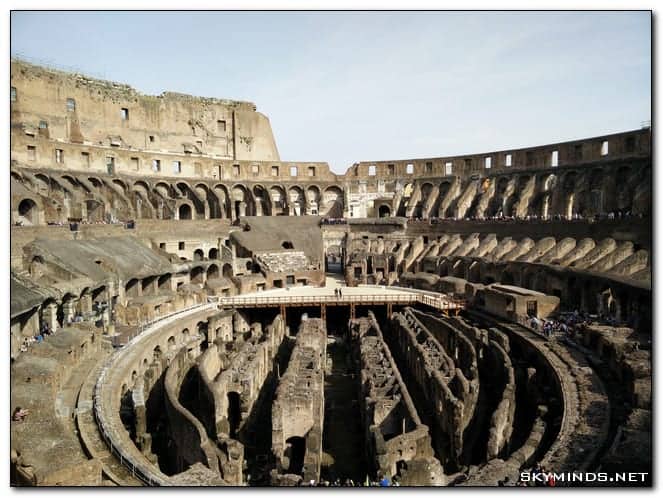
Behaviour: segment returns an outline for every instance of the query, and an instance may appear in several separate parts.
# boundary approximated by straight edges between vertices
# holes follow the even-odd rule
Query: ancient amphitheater
[[[297,485],[322,482],[364,483],[386,478],[404,485],[493,486],[534,467],[553,472],[651,472],[651,456],[651,134],[648,128],[569,142],[462,156],[355,163],[342,175],[333,174],[325,162],[281,162],[268,119],[252,103],[176,94],[144,95],[128,86],[12,61],[11,74],[11,482],[16,485],[174,486],[179,485]]]

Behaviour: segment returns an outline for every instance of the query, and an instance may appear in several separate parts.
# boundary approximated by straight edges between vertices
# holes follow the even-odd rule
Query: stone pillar
[[[70,299],[62,303],[63,315],[63,320],[64,324],[68,324],[68,323],[72,322],[75,314],[75,303],[73,299]]]
[[[90,293],[89,292],[82,295],[78,302],[78,308],[81,313],[88,313],[92,311],[92,298]]]
[[[239,216],[242,217],[246,216],[246,210],[247,206],[246,202],[242,201],[239,204]]]
[[[233,329],[235,333],[244,333],[250,330],[250,325],[244,316],[239,312],[235,312],[233,316]]]
[[[227,342],[233,340],[233,330],[232,317],[228,316],[221,319],[221,324],[219,334],[222,340]]]
[[[49,327],[53,331],[58,330],[59,326],[57,319],[57,303],[52,302],[45,306],[42,310],[42,319]]]

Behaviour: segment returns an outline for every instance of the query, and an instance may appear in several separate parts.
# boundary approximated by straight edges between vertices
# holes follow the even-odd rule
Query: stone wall
[[[309,319],[302,322],[297,333],[295,343],[287,369],[280,379],[272,407],[272,451],[276,459],[276,474],[300,474],[305,481],[313,480],[318,481],[320,476],[322,449],[322,436],[324,420],[324,371],[326,360],[326,326],[321,319]],[[301,443],[296,443],[292,438],[300,438]],[[302,468],[295,468],[298,462]],[[295,454],[303,450],[303,455]]]
[[[391,321],[391,329],[395,335],[395,341],[411,376],[423,393],[428,405],[435,410],[436,416],[432,418],[440,430],[433,431],[433,441],[438,453],[444,456],[443,465],[458,465],[464,450],[464,433],[472,418],[479,391],[479,382],[476,359],[465,358],[465,364],[461,365],[454,347],[449,352],[410,311],[394,314]],[[474,351],[469,348],[468,353],[473,356]]]
[[[257,111],[254,103],[198,97],[169,92],[156,96],[142,95],[128,85],[99,80],[76,74],[70,74],[14,60],[11,65],[11,84],[17,95],[12,104],[12,124],[17,136],[80,144],[99,150],[100,154],[112,153],[114,147],[144,151],[205,155],[222,158],[254,160],[279,160],[278,154],[268,119]],[[83,162],[79,157],[72,157],[74,164]]]
[[[421,423],[412,399],[384,340],[380,329],[373,314],[369,312],[368,318],[360,318],[350,324],[355,358],[360,372],[363,401],[361,405],[362,417],[366,435],[368,458],[377,474],[391,478],[398,476],[402,485],[445,485],[445,476],[441,465],[434,456],[428,427]]]
[[[12,411],[19,407],[30,412],[22,422],[11,421],[11,462],[12,484],[39,486],[74,485],[98,486],[102,484],[101,462],[88,459],[74,433],[72,419],[75,408],[75,398],[70,400],[67,391],[71,389],[70,385],[81,384],[87,374],[86,365],[98,355],[102,346],[102,339],[95,330],[79,328],[66,328],[34,345],[11,365],[12,388],[11,393],[11,405]]]

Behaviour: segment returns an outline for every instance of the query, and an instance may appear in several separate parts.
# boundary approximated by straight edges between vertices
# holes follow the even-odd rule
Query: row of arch
[[[496,283],[518,286],[558,297],[567,308],[576,308],[593,314],[598,313],[608,314],[621,321],[626,322],[650,314],[649,299],[649,291],[613,281],[606,278],[588,277],[525,263],[509,263],[503,264],[486,262],[480,259],[452,258],[440,263],[436,274],[443,276],[451,276],[486,285]]]
[[[85,204],[85,214],[103,218],[105,214],[112,213],[118,218],[198,219],[221,218],[235,219],[240,216],[261,215],[313,215],[342,216],[344,197],[342,188],[335,185],[325,187],[315,184],[302,185],[288,184],[231,184],[198,182],[192,183],[182,180],[170,183],[166,181],[130,180],[68,174],[56,175],[52,174],[12,171],[12,178],[20,183],[33,193],[52,200],[59,205],[60,210],[69,215],[75,210],[72,204]],[[36,206],[25,204],[21,207],[26,213]],[[48,218],[53,218],[52,213],[46,213]]]
[[[173,291],[172,273],[167,273],[159,276],[150,276],[142,278],[130,278],[124,285],[124,295],[127,300],[140,296],[156,294],[160,292],[166,292]],[[209,280],[217,279],[221,277],[230,278],[235,274],[231,264],[225,263],[221,265],[213,263],[206,266],[195,266],[190,269],[188,273],[190,284],[203,284]]]
[[[438,184],[428,181],[406,184],[402,191],[402,196],[397,206],[391,206],[387,203],[378,204],[376,216],[381,217],[393,216],[436,217],[468,217],[519,216],[534,215],[546,218],[553,215],[560,215],[570,218],[575,214],[587,216],[610,211],[624,211],[641,212],[649,209],[650,197],[641,193],[650,190],[651,164],[621,165],[597,167],[585,170],[548,171],[536,174],[526,173],[505,174],[479,179],[471,179],[463,183],[460,179],[446,179]],[[643,198],[635,199],[639,195]]]

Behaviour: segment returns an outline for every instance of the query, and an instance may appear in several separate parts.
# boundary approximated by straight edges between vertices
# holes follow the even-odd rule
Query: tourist
[[[379,486],[382,487],[389,487],[390,485],[390,481],[388,477],[386,476],[382,476],[379,480]]]
[[[13,421],[18,422],[22,422],[29,413],[29,410],[21,408],[22,407],[17,407],[13,413],[12,418]]]

